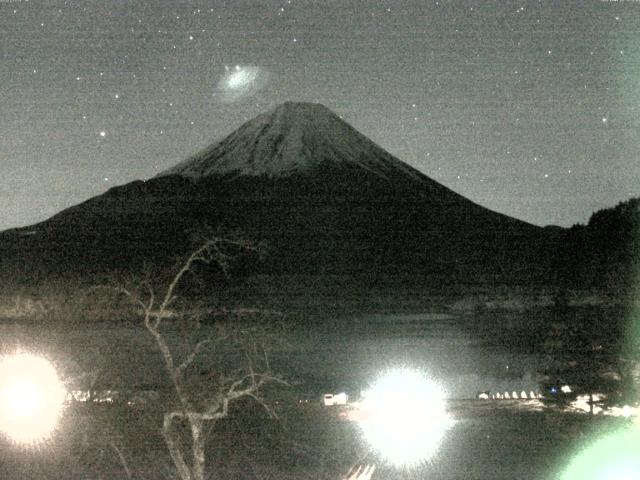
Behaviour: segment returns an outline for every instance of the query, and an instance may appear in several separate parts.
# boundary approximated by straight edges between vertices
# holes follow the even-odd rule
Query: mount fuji
[[[139,267],[145,260],[161,264],[188,250],[190,233],[204,225],[239,232],[246,238],[265,242],[268,254],[253,270],[264,273],[345,274],[439,274],[466,280],[487,277],[509,279],[544,275],[549,244],[549,231],[479,206],[395,158],[320,104],[287,102],[251,120],[223,139],[153,178],[120,186],[65,210],[41,223],[0,233],[0,251],[4,268],[35,268],[48,272],[90,272]]]

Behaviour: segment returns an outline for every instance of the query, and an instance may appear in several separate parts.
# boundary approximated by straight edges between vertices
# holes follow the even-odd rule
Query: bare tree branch
[[[175,316],[169,307],[176,303],[178,289],[185,275],[192,272],[196,264],[216,264],[226,276],[234,257],[228,249],[259,251],[259,245],[248,241],[217,236],[212,236],[203,240],[178,267],[165,289],[155,290],[149,268],[145,268],[145,278],[139,282],[136,289],[119,287],[115,290],[124,295],[135,305],[141,308],[143,324],[154,339],[162,357],[164,366],[179,404],[178,408],[164,412],[162,433],[171,458],[181,480],[205,480],[205,443],[206,437],[205,422],[213,423],[229,414],[229,404],[243,397],[252,398],[271,415],[276,414],[259,394],[259,390],[267,383],[287,384],[284,380],[269,373],[269,364],[266,350],[245,332],[236,338],[219,328],[216,336],[199,340],[178,364],[161,328],[162,320]],[[205,350],[230,338],[242,346],[246,360],[245,375],[239,371],[229,378],[218,372],[219,384],[213,397],[202,401],[203,377],[195,377],[195,383],[188,383],[188,369]],[[191,437],[190,461],[186,460],[177,424],[188,426]],[[257,309],[237,309],[237,315],[263,313]],[[256,360],[264,367],[264,371],[257,371]],[[232,311],[222,309],[223,313],[227,314]]]
[[[194,348],[192,352],[189,353],[185,359],[176,369],[176,375],[182,376],[187,368],[192,364],[195,359],[202,351],[206,346],[212,343],[211,339],[207,338],[198,342]]]
[[[110,440],[110,445],[116,453],[125,472],[128,480],[131,480],[132,476],[131,471],[126,460],[122,451],[115,443],[113,440]]]

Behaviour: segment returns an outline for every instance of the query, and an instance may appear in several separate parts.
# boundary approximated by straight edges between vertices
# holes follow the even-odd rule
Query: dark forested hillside
[[[612,207],[595,212],[591,217],[587,225],[575,225],[566,231],[558,249],[555,260],[555,270],[558,280],[564,285],[590,287],[609,290],[613,294],[626,293],[633,287],[639,273],[640,259],[640,198],[634,198]]]

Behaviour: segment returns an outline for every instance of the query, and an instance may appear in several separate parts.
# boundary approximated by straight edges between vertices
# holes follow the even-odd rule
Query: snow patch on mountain
[[[422,175],[390,154],[360,133],[327,108],[321,104],[287,102],[247,122],[224,139],[158,175],[163,176],[175,174],[194,179],[215,175],[234,175],[282,177],[297,173],[308,173],[321,166],[357,166],[384,177],[392,170],[399,170],[419,181]]]

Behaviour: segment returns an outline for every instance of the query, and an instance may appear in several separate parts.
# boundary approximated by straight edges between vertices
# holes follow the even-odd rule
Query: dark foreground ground
[[[506,391],[535,390],[534,373],[543,358],[537,349],[553,317],[545,307],[493,310],[464,304],[412,311],[340,315],[318,308],[311,320],[289,327],[286,345],[277,347],[271,354],[271,367],[290,381],[290,401],[277,394],[279,419],[270,419],[252,403],[237,404],[230,417],[216,424],[209,434],[207,460],[210,478],[248,480],[339,480],[357,462],[377,464],[374,480],[427,479],[440,480],[509,479],[556,480],[576,451],[597,439],[596,432],[617,426],[622,420],[520,407],[521,403],[469,401],[450,402],[449,407],[456,420],[431,461],[411,470],[388,466],[364,443],[357,424],[341,421],[335,410],[322,407],[318,399],[322,392],[348,390],[356,394],[383,370],[401,366],[418,367],[441,382],[451,398],[471,398],[479,390]],[[161,411],[153,405],[138,406],[80,403],[67,407],[58,430],[49,441],[26,448],[13,445],[0,436],[0,480],[49,479],[88,480],[176,480],[160,431]],[[55,324],[9,320],[0,324],[2,351],[19,349],[40,352],[62,367],[65,377],[91,381],[100,389],[158,389],[164,376],[157,348],[137,319],[107,322]],[[609,308],[576,309],[576,319],[596,315],[608,329],[620,315]],[[165,330],[173,346],[189,340],[178,327]],[[300,405],[296,399],[306,394],[311,401]]]

